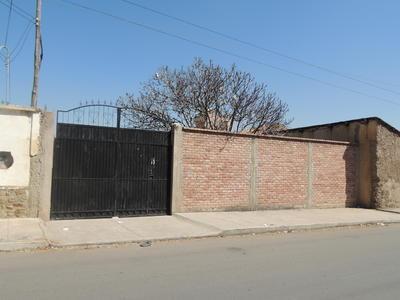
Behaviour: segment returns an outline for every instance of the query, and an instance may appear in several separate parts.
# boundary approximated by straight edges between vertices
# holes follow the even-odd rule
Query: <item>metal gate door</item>
[[[87,218],[121,216],[158,215],[169,213],[170,205],[170,179],[171,141],[170,132],[152,131],[114,127],[58,123],[54,149],[51,214],[51,218],[56,219]]]

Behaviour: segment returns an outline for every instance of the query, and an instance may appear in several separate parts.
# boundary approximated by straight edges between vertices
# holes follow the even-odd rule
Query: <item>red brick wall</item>
[[[294,141],[266,139],[258,139],[257,144],[257,202],[259,208],[276,208],[299,207],[304,207],[306,202],[308,177],[307,172],[307,143]]]
[[[221,135],[186,132],[184,130],[182,139],[183,193],[182,211],[189,211],[232,210],[239,210],[248,209],[249,196],[250,190],[249,182],[250,178],[250,147],[251,139],[245,138],[234,138]]]
[[[356,148],[345,143],[341,143],[293,138],[256,137],[248,135],[228,135],[223,133],[198,130],[184,129],[182,133],[182,200],[180,211],[184,212],[197,211],[224,211],[277,208],[324,207],[338,207],[353,206],[356,200]]]
[[[355,206],[356,202],[356,147],[344,147],[343,145],[327,144],[313,144],[312,156],[313,170],[313,185],[312,202],[315,207],[350,207]]]

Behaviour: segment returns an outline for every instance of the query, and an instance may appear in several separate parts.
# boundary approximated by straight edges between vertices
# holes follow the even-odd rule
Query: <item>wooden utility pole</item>
[[[31,106],[35,108],[37,107],[38,88],[39,80],[39,73],[41,62],[42,55],[41,34],[40,28],[41,22],[41,14],[42,0],[36,0],[36,8],[35,31],[35,39],[34,62],[34,71],[33,84],[31,100]]]

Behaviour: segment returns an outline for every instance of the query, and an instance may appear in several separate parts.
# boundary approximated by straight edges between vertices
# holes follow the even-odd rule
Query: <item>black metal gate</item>
[[[78,124],[64,123],[58,119],[54,151],[51,213],[51,218],[56,219],[87,218],[121,216],[158,215],[170,213],[170,186],[171,136],[169,132],[141,130],[137,129],[121,128],[121,108],[115,108],[117,111],[116,126],[102,126],[94,125],[84,119]],[[82,108],[103,107],[113,108],[112,106],[87,105]],[[75,111],[81,107],[67,112]]]

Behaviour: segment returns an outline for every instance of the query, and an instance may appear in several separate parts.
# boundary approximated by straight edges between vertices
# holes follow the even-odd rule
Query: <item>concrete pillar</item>
[[[54,144],[55,127],[54,118],[54,114],[50,112],[45,112],[42,116],[41,126],[40,131],[40,137],[41,151],[39,155],[41,156],[40,181],[40,185],[38,193],[39,195],[39,210],[38,215],[41,219],[46,220],[50,220],[51,193],[52,183],[53,156]]]
[[[252,138],[251,143],[251,148],[250,169],[250,186],[249,205],[249,209],[252,210],[256,210],[257,208],[257,155],[257,140],[256,138]]]
[[[181,205],[183,197],[183,176],[182,153],[182,126],[179,124],[173,124],[172,129],[172,145],[173,149],[172,160],[172,181],[171,204],[171,212],[172,214],[181,212]]]
[[[306,207],[308,208],[312,208],[313,204],[312,199],[313,201],[313,178],[314,174],[313,165],[313,145],[312,143],[308,143],[307,164],[307,192]]]

